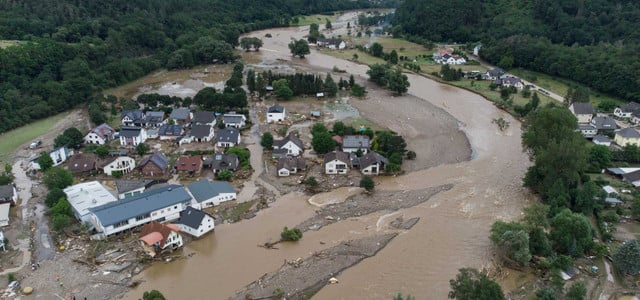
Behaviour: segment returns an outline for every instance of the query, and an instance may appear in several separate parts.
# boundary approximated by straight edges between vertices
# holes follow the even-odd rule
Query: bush
[[[233,174],[230,170],[221,170],[217,175],[217,179],[220,180],[227,181],[231,181]]]
[[[303,235],[299,228],[288,229],[288,227],[284,227],[284,228],[281,234],[281,239],[284,241],[297,241],[301,239]]]
[[[145,291],[143,294],[143,300],[163,300],[167,299],[158,291],[156,290],[153,290],[149,291]]]
[[[619,217],[616,213],[615,211],[608,211],[602,214],[602,220],[606,222],[611,222],[616,223],[619,221]]]
[[[59,231],[65,228],[70,225],[70,221],[68,216],[60,214],[57,214],[52,216],[52,222],[54,230]]]
[[[10,283],[14,281],[16,281],[16,277],[13,273],[9,273],[8,276],[8,283]]]
[[[65,198],[67,196],[66,195],[62,190],[58,188],[55,188],[50,190],[45,199],[45,203],[48,207],[52,207],[56,205],[61,198]]]
[[[319,183],[318,183],[317,179],[313,176],[312,176],[308,178],[304,181],[304,184],[308,186],[313,188],[314,187],[318,186]]]
[[[363,188],[368,191],[373,191],[375,187],[375,183],[371,177],[365,175],[365,177],[364,175],[360,181],[359,186],[359,187]]]
[[[273,146],[273,136],[270,132],[266,132],[262,135],[261,142],[261,146],[265,148],[266,149],[271,149]]]
[[[413,151],[407,151],[406,156],[407,159],[410,160],[414,160],[416,157],[417,156],[415,152]]]

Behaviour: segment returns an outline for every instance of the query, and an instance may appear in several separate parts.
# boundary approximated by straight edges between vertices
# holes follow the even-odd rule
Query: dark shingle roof
[[[218,131],[217,141],[222,142],[232,142],[237,143],[240,134],[238,130],[239,129],[231,128],[225,128]]]
[[[632,112],[637,110],[640,109],[640,103],[634,102],[630,102],[619,106],[620,109],[624,112]]]
[[[194,112],[193,114],[193,118],[192,123],[197,124],[203,124],[214,123],[214,122],[216,118],[215,113],[210,111],[202,111],[198,112]]]
[[[279,105],[275,105],[268,108],[268,113],[280,113],[284,112],[284,107]]]
[[[572,104],[575,114],[593,114],[594,112],[594,110],[592,104],[587,102],[585,103],[580,102],[576,102]]]
[[[284,168],[290,171],[294,169],[300,170],[304,170],[306,167],[306,162],[304,158],[300,157],[283,157],[278,160],[277,165],[277,170],[283,169]]]
[[[226,124],[239,124],[243,122],[246,118],[244,115],[232,114],[226,114],[224,115],[223,116],[223,123]]]
[[[68,166],[68,170],[75,173],[78,172],[86,172],[97,169],[97,166],[100,161],[99,157],[95,154],[91,153],[82,153],[73,156],[69,158]]]
[[[180,212],[180,218],[174,223],[178,224],[182,224],[191,228],[196,229],[201,225],[202,221],[207,215],[213,219],[213,216],[201,210],[196,209],[190,206],[188,206],[184,211]]]
[[[291,133],[289,133],[284,139],[280,140],[276,140],[273,142],[273,146],[280,148],[282,147],[290,141],[300,148],[300,149],[304,149],[304,145],[302,141],[295,135]]]
[[[183,126],[181,125],[175,125],[164,124],[159,128],[158,133],[159,135],[166,136],[180,136],[182,133]]]
[[[196,138],[202,138],[208,136],[209,136],[210,133],[212,128],[211,125],[193,125],[191,131],[191,135],[195,137]]]
[[[142,129],[141,127],[122,127],[119,133],[120,136],[123,137],[129,138],[131,137],[135,137],[139,136]]]
[[[115,131],[112,127],[105,123],[102,124],[92,129],[91,132],[92,132],[99,136],[103,139],[108,139],[112,137],[115,132]]]
[[[612,118],[607,116],[603,116],[601,117],[596,117],[592,119],[591,123],[596,129],[601,130],[613,130],[617,128],[616,121]]]
[[[198,155],[194,155],[196,156],[181,156],[177,161],[175,165],[176,170],[181,171],[199,171],[202,165],[202,156]]]
[[[325,154],[324,158],[324,162],[325,164],[336,159],[346,164],[350,165],[350,162],[349,153],[340,151],[334,151],[329,153]]]
[[[640,170],[638,171],[636,171],[624,174],[623,176],[623,180],[627,182],[634,182],[640,180]]]
[[[389,162],[386,158],[375,152],[369,152],[361,157],[360,160],[360,168],[366,168],[372,165],[377,163],[381,163],[385,164]]]
[[[343,137],[342,147],[345,148],[364,148],[368,149],[370,145],[370,141],[368,136],[362,135],[347,135]]]
[[[611,140],[608,136],[602,135],[597,135],[593,137],[593,140],[594,142],[607,143],[611,142]]]
[[[116,180],[115,183],[116,189],[119,194],[125,193],[139,188],[144,187],[146,188],[150,186],[154,181],[150,180]]]
[[[209,165],[215,170],[221,170],[225,169],[230,170],[235,170],[238,166],[239,161],[237,154],[223,154],[217,153],[212,156],[205,157],[204,162],[205,165]]]
[[[487,71],[488,74],[493,77],[498,77],[504,75],[506,73],[503,69],[499,68],[497,68]]]
[[[625,128],[620,130],[617,132],[615,133],[623,137],[628,138],[640,138],[640,133],[636,130],[634,128],[628,127],[630,128]]]
[[[164,170],[168,167],[169,159],[159,152],[157,152],[152,155],[146,157],[140,162],[139,166],[142,167],[145,165],[150,162],[155,164],[159,168]]]
[[[206,179],[202,179],[188,185],[189,190],[197,202],[201,202],[217,196],[222,193],[236,193],[235,189],[227,182],[221,181],[211,181]]]
[[[148,111],[145,116],[145,122],[151,124],[156,124],[160,123],[164,120],[164,116],[166,114],[162,111]]]
[[[4,200],[11,199],[13,196],[13,185],[9,184],[5,185],[0,186],[0,200]]]
[[[122,112],[121,115],[121,119],[122,119],[126,116],[127,116],[135,123],[141,123],[144,117],[144,115],[142,111],[138,109],[139,110],[127,110]]]
[[[175,109],[171,112],[170,117],[172,119],[181,120],[185,120],[188,118],[190,111],[188,108],[179,108]]]

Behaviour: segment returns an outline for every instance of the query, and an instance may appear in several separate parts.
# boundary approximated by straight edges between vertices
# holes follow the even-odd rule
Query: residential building
[[[114,172],[121,174],[125,174],[129,173],[134,170],[136,166],[135,161],[133,158],[126,156],[120,156],[113,158],[109,159],[104,165],[103,163],[103,167],[104,174],[109,175],[114,175]]]
[[[524,84],[520,78],[514,77],[507,77],[503,79],[501,79],[501,84],[499,85],[505,88],[514,87],[517,89],[524,89]]]
[[[96,154],[92,153],[81,153],[71,157],[67,165],[67,169],[75,175],[94,173],[99,169],[101,160]]]
[[[322,38],[318,38],[317,41],[316,45],[319,47],[323,47],[334,50],[336,49],[341,50],[346,48],[346,44],[343,40],[339,39],[329,38],[331,39]]]
[[[630,102],[619,106],[614,109],[614,116],[618,117],[619,118],[631,118],[633,113],[639,110],[640,110],[640,103],[634,102]]]
[[[122,127],[119,133],[120,142],[121,146],[132,146],[134,147],[140,144],[145,142],[147,138],[147,133],[145,128],[139,127]]]
[[[502,79],[506,77],[507,75],[506,71],[500,68],[495,68],[491,70],[489,70],[482,75],[482,78],[485,80],[490,80],[492,81]]]
[[[86,134],[83,141],[87,144],[98,144],[103,145],[113,140],[114,135],[115,131],[112,127],[104,123],[94,128]]]
[[[191,195],[187,192],[183,186],[177,185],[170,185],[160,188],[153,188],[135,196],[89,209],[91,213],[91,222],[99,233],[98,238],[109,236],[153,221],[163,222],[166,221],[172,221],[179,218],[179,213],[192,203]]]
[[[592,142],[597,145],[603,145],[608,147],[611,146],[611,140],[608,136],[602,135],[597,135],[593,137]]]
[[[0,227],[4,227],[9,225],[10,223],[10,208],[11,204],[9,203],[1,203],[0,206]],[[1,245],[0,248],[4,249],[4,237],[2,233],[3,232],[0,232],[0,236],[3,240],[1,242],[0,240]]]
[[[238,128],[242,128],[247,125],[246,124],[246,116],[242,114],[237,114],[234,112],[229,112],[231,113],[224,114],[222,118],[222,121],[225,126],[226,127]]]
[[[282,106],[278,105],[274,105],[274,106],[269,107],[267,111],[267,123],[280,122],[285,120],[286,118],[286,108]]]
[[[598,132],[596,128],[590,124],[578,124],[578,129],[583,136],[587,138],[589,138],[594,137],[597,133]]]
[[[640,187],[640,171],[634,171],[622,175],[622,179],[623,181],[631,184],[635,187]]]
[[[598,132],[600,134],[609,132],[613,132],[616,128],[617,130],[617,125],[615,121],[612,117],[606,116],[595,116],[597,117],[593,117],[590,123]]]
[[[137,195],[142,193],[156,182],[152,180],[116,180],[115,182],[116,190],[118,194],[118,199],[123,199]]]
[[[157,128],[164,124],[165,124],[165,115],[164,111],[149,111],[147,112],[146,112],[144,121],[145,123],[145,127],[150,128]]]
[[[304,145],[302,141],[295,135],[290,132],[284,139],[280,140],[275,140],[273,143],[273,157],[275,158],[279,157],[294,156],[298,156],[302,154],[304,150]]]
[[[286,177],[292,175],[290,174],[295,174],[306,169],[306,160],[302,157],[282,157],[278,159],[276,167],[276,171],[279,177]]]
[[[377,153],[372,151],[364,155],[359,159],[360,168],[362,175],[379,175],[384,169],[389,160]]]
[[[183,241],[179,231],[180,231],[179,227],[173,224],[167,224],[165,225],[154,221],[144,225],[141,229],[139,241],[144,252],[153,257],[166,251],[173,251],[183,246]]]
[[[141,110],[137,109],[135,110],[127,110],[122,112],[121,115],[121,122],[122,126],[132,127],[133,126],[140,127],[144,125],[145,114]]]
[[[18,196],[15,186],[12,184],[7,184],[5,185],[1,185],[0,188],[0,203],[9,203],[14,206],[17,202]]]
[[[160,152],[157,152],[152,155],[146,157],[141,160],[138,167],[143,175],[148,176],[161,176],[165,175],[168,169],[169,165],[169,159]]]
[[[184,128],[183,125],[176,125],[178,124],[171,125],[167,124],[163,124],[158,130],[158,134],[160,138],[160,140],[175,140],[183,135],[184,131],[183,132]]]
[[[199,124],[195,125],[192,125],[192,127],[190,135],[193,136],[195,142],[209,142],[213,140],[214,136],[214,130],[213,126],[206,124]]]
[[[70,204],[75,217],[82,223],[91,223],[91,214],[90,209],[96,207],[117,201],[117,198],[101,184],[97,181],[91,181],[78,184],[66,188],[62,191],[67,195],[67,199]]]
[[[454,54],[447,50],[443,49],[439,49],[438,51],[433,54],[433,61],[439,64],[444,64],[455,65],[466,64],[466,59],[460,55]]]
[[[325,154],[324,159],[324,166],[325,174],[348,174],[350,167],[350,162],[349,153],[340,151],[335,151]]]
[[[188,191],[192,194],[195,201],[194,207],[201,209],[219,205],[220,204],[227,201],[231,201],[237,199],[237,194],[234,188],[226,181],[213,181],[206,179],[201,179],[188,185]]]
[[[191,122],[191,114],[189,109],[187,108],[175,108],[171,113],[169,117],[170,120],[173,120],[174,124],[186,126],[187,125]]]
[[[217,146],[220,147],[224,148],[229,147],[233,147],[237,145],[241,142],[241,138],[239,130],[235,128],[225,128],[220,130],[219,130],[217,134]]]
[[[214,126],[216,123],[216,115],[214,112],[208,111],[202,111],[198,112],[194,112],[193,114],[192,125],[207,125]]]
[[[615,133],[615,135],[614,139],[615,143],[621,146],[632,145],[640,146],[640,133],[635,129],[631,127],[627,128],[625,128],[620,130]]]
[[[344,152],[353,153],[360,151],[364,154],[368,153],[370,146],[370,140],[368,136],[364,135],[345,135],[342,139],[342,149]]]
[[[592,104],[590,103],[574,102],[576,103],[572,103],[569,107],[569,110],[575,115],[578,120],[578,123],[590,123],[592,119],[594,114],[594,110]]]
[[[68,159],[73,156],[74,152],[70,150],[65,146],[61,147],[53,150],[48,153],[51,158],[53,162],[53,166],[58,166],[64,162]],[[40,170],[41,168],[37,161],[38,160],[37,158],[33,160],[32,159],[30,167],[35,170]]]
[[[474,45],[473,51],[473,55],[477,57],[479,57],[479,52],[482,46],[483,45],[476,45],[475,47]]]
[[[234,172],[236,171],[239,165],[239,160],[237,154],[229,154],[217,153],[212,156],[206,156],[203,161],[203,167],[211,168],[214,173],[218,173],[223,170],[228,170]]]
[[[189,175],[192,175],[200,173],[202,166],[202,156],[198,155],[193,156],[181,156],[177,161],[175,165],[175,170],[180,173],[185,173]]]
[[[196,238],[198,238],[207,233],[214,230],[215,224],[214,218],[208,213],[194,208],[189,206],[185,210],[180,213],[180,218],[173,223],[183,232],[187,233]]]

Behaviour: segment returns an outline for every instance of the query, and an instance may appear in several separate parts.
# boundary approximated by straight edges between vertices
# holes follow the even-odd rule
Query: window
[[[174,210],[175,209],[179,208],[176,206],[178,205],[174,206]]]
[[[124,220],[126,221],[122,221],[117,223],[112,226],[115,228],[117,228],[125,226],[129,224],[129,220]]]
[[[141,221],[150,217],[150,214],[147,213],[147,214],[136,216],[136,221]]]

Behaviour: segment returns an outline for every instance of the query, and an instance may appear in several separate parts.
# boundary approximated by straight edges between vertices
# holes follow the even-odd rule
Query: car
[[[35,140],[37,141],[32,142],[29,147],[31,149],[35,149],[39,147],[42,143],[40,140]]]

